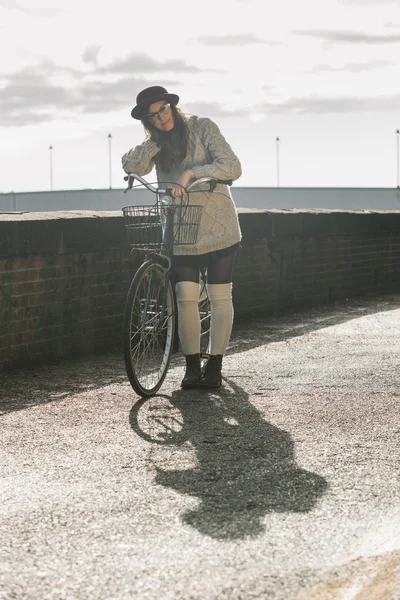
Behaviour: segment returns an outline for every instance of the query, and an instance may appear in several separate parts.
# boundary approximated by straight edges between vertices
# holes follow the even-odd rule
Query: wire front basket
[[[122,207],[127,235],[127,240],[131,248],[142,249],[158,249],[167,242],[168,233],[166,229],[167,219],[167,214],[171,211],[173,217],[172,222],[172,234],[170,240],[173,245],[196,245],[198,234],[203,206],[193,205],[174,204],[167,207],[162,207],[158,204],[150,206],[141,205]]]

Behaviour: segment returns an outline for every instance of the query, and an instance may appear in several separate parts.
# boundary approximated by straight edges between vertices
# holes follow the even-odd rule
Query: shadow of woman
[[[205,535],[218,539],[238,539],[257,536],[265,530],[263,519],[268,512],[310,512],[327,488],[327,481],[322,477],[298,467],[295,462],[293,441],[288,433],[266,422],[250,402],[247,393],[232,381],[227,379],[224,388],[215,392],[196,395],[184,390],[175,391],[170,399],[171,409],[179,412],[181,416],[180,422],[179,441],[189,441],[196,454],[197,466],[182,470],[166,470],[156,467],[156,483],[171,488],[182,494],[196,497],[201,501],[197,507],[184,513],[182,520]]]

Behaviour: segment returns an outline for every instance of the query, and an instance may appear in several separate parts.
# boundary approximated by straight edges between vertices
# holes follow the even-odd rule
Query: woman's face
[[[174,121],[173,114],[171,109],[170,104],[163,101],[159,101],[150,105],[147,116],[151,123],[157,128],[163,131],[170,131],[174,126]]]

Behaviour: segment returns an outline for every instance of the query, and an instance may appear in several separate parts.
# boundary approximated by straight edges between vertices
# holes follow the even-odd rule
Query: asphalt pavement
[[[214,391],[180,390],[184,359],[175,355],[165,383],[156,398],[140,400],[129,385],[120,352],[0,374],[0,600],[400,600],[400,488],[399,484],[400,412],[400,294],[359,299],[298,313],[236,323],[225,362],[223,388]]]

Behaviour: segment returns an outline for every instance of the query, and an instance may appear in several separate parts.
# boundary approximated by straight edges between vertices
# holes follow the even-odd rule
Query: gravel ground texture
[[[180,390],[184,358],[175,355],[165,383],[157,396],[150,399],[139,399],[128,383],[122,357],[119,352],[0,374],[0,600],[400,600],[400,408],[400,295],[362,298],[294,314],[236,323],[224,365],[224,386],[216,391]]]

